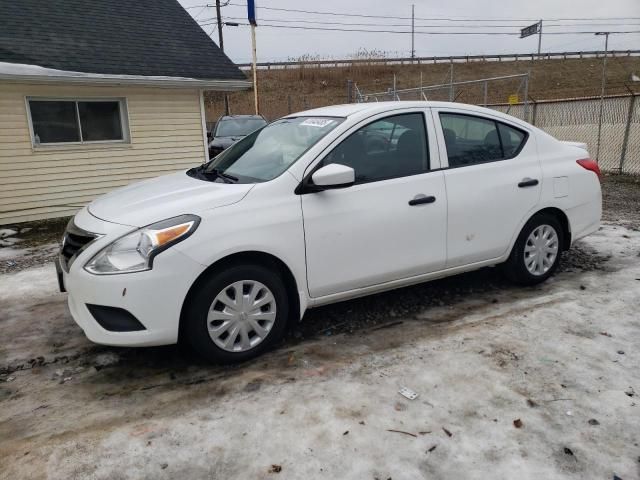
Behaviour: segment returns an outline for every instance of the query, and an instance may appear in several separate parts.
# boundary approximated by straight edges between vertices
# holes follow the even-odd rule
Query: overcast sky
[[[382,33],[309,30],[267,27],[279,21],[280,25],[329,28],[410,31],[410,20],[390,17],[411,17],[411,5],[415,3],[416,31],[463,32],[518,32],[521,27],[540,19],[549,19],[543,23],[542,51],[570,51],[604,49],[604,37],[597,37],[591,34],[575,35],[545,35],[544,32],[581,31],[640,31],[640,0],[389,0],[257,0],[258,6],[276,8],[331,12],[339,15],[324,15],[259,8],[257,33],[258,61],[267,61],[296,59],[304,55],[319,56],[323,58],[345,58],[353,56],[360,49],[385,52],[390,56],[409,56],[411,48],[411,35],[407,33]],[[415,34],[416,56],[512,53],[526,53],[537,51],[537,35],[522,40],[517,36],[451,35],[433,35]],[[225,51],[230,58],[238,63],[250,62],[251,58],[250,30],[248,26],[223,27]],[[203,6],[207,0],[178,0],[217,43],[219,34],[215,28],[215,8]],[[246,23],[246,0],[230,0],[229,4],[221,9],[225,21]],[[610,35],[609,49],[640,49],[640,33],[620,35]],[[601,19],[598,23],[575,20],[554,20],[553,19]],[[384,18],[349,16],[343,14],[379,16]],[[313,21],[327,22],[322,24],[306,23]]]

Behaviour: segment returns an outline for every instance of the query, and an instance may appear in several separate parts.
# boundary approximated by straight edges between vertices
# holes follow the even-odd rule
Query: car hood
[[[131,226],[142,227],[161,220],[184,214],[197,214],[203,210],[229,205],[240,201],[252,188],[254,184],[234,184],[220,183],[201,180],[188,176],[185,171],[167,175],[135,183],[113,191],[93,201],[88,207],[89,212],[97,218],[110,222]]]

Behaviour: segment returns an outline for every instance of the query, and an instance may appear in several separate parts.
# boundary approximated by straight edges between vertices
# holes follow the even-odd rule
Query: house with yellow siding
[[[176,0],[47,0],[22,0],[18,2],[0,0],[0,15],[3,25],[0,29],[0,225],[70,215],[99,195],[132,182],[188,168],[208,159],[203,94],[206,90],[231,91],[249,88],[250,83]]]

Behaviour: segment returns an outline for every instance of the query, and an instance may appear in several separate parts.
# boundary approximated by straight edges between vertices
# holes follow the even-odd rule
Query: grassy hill
[[[363,93],[387,91],[393,84],[393,77],[395,73],[397,89],[416,87],[420,85],[421,73],[423,86],[448,83],[450,74],[450,63],[412,65],[377,65],[364,63],[343,67],[322,68],[305,66],[282,69],[258,70],[258,78],[261,113],[271,120],[278,118],[288,113],[326,105],[345,103],[347,96],[347,79],[352,79]],[[600,95],[602,67],[602,58],[575,59],[527,60],[502,62],[488,61],[465,63],[454,63],[453,70],[454,81],[460,81],[530,72],[529,97],[534,100],[557,99]],[[640,94],[640,82],[631,82],[632,72],[640,77],[640,57],[609,57],[607,65],[607,94],[626,94],[631,89]],[[517,92],[519,81],[504,81],[490,85],[488,93],[488,103],[506,103],[509,95]],[[231,113],[240,114],[253,113],[253,91],[245,91],[229,95]],[[456,101],[471,103],[481,103],[483,95],[482,86],[460,87],[456,92]],[[206,102],[208,122],[217,119],[224,111],[223,96],[209,92]],[[448,100],[448,90],[444,89],[436,95],[429,99]]]

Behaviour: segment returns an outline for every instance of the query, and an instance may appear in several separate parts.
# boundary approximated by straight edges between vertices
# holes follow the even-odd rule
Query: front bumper
[[[66,288],[64,284],[63,272],[59,258],[54,259],[54,263],[56,271],[57,279],[60,292],[64,293],[66,292]]]
[[[75,222],[77,226],[88,231],[103,234],[82,251],[71,265],[68,272],[62,269],[61,286],[67,289],[69,308],[72,316],[90,340],[96,343],[118,346],[150,346],[176,343],[178,339],[179,322],[182,306],[189,289],[204,267],[172,247],[156,256],[152,270],[141,272],[110,275],[93,275],[82,268],[97,252],[117,238],[133,230],[133,227],[105,222],[90,215],[85,209],[76,216]],[[132,331],[111,331],[104,328],[93,316],[87,305],[94,305],[122,309],[128,312],[144,326],[144,330]]]

